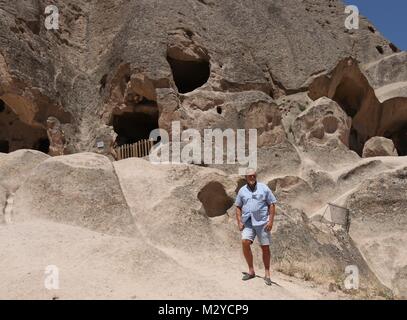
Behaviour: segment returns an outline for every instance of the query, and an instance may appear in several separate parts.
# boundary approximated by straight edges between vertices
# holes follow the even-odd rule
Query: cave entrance
[[[210,75],[210,65],[208,61],[188,61],[178,60],[167,56],[167,60],[170,64],[173,75],[174,80],[179,92],[182,93],[187,93],[192,91],[200,87],[205,84],[208,80]]]
[[[8,153],[9,151],[9,142],[6,140],[0,140],[0,153]]]
[[[392,134],[389,138],[393,140],[395,147],[397,150],[399,156],[407,156],[407,124],[405,124],[401,129]]]
[[[141,103],[133,107],[128,107],[131,109],[117,114],[113,114],[112,124],[115,131],[118,135],[115,143],[119,146],[126,144],[132,144],[143,139],[149,139],[150,133],[153,130],[158,128],[158,121],[159,115],[158,108],[155,102],[144,99]]]
[[[38,125],[34,125],[28,124],[20,120],[19,116],[13,111],[13,108],[8,105],[4,100],[0,100],[0,152],[7,153],[15,151],[19,149],[34,149],[46,153],[49,151],[49,142],[46,129]]]
[[[364,91],[362,87],[355,81],[351,78],[345,77],[341,82],[336,89],[335,94],[332,99],[338,103],[347,114],[349,116],[354,118],[359,110],[364,97]]]
[[[43,138],[39,138],[37,142],[35,143],[34,148],[35,149],[47,154],[48,154],[49,150],[50,142],[48,138],[42,137]]]
[[[362,136],[354,126],[354,118],[359,111],[362,103],[365,96],[365,91],[362,85],[350,77],[344,77],[336,88],[334,96],[332,98],[346,113],[346,114],[352,118],[352,125],[350,133],[349,142],[349,148],[357,153],[361,156],[363,151],[363,147],[365,142]]]
[[[4,111],[5,111],[5,102],[4,101],[0,99],[0,113]]]
[[[362,156],[364,143],[360,137],[357,130],[352,126],[350,131],[349,140],[349,149],[353,150],[354,151],[360,155]]]

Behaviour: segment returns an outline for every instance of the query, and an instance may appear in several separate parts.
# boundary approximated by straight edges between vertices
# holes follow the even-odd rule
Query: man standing
[[[249,272],[243,276],[242,280],[246,281],[255,277],[255,273],[253,265],[253,257],[251,249],[251,245],[257,235],[262,251],[263,262],[265,267],[265,275],[264,280],[267,285],[271,285],[270,274],[270,251],[271,231],[273,224],[275,213],[275,203],[277,202],[275,197],[267,185],[257,182],[256,171],[252,169],[248,169],[246,173],[246,180],[247,184],[240,189],[235,202],[236,208],[236,216],[239,229],[242,235],[242,241],[243,253],[249,268]]]

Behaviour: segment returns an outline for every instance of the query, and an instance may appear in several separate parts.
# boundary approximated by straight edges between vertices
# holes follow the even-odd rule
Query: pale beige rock
[[[282,116],[282,123],[284,128],[287,133],[290,133],[291,126],[293,122],[299,114],[306,110],[313,102],[310,98],[306,92],[300,92],[292,95],[284,96],[276,100],[275,102],[278,106],[280,112]]]
[[[228,208],[232,206],[237,185],[237,177],[230,179],[225,174],[218,170],[187,165],[154,165],[143,159],[132,158],[113,162],[125,197],[132,213],[133,217],[143,234],[156,243],[171,245],[180,248],[192,248],[196,245],[196,249],[210,247],[215,240],[210,225],[210,217],[214,215],[211,213],[216,211],[216,215],[225,214]],[[211,188],[220,198],[216,203],[212,203]],[[179,241],[181,234],[183,239]]]
[[[53,157],[42,162],[25,181],[16,193],[14,203],[13,220],[18,221],[31,219],[38,217],[68,224],[75,225],[112,234],[129,233],[134,233],[132,218],[120,188],[119,182],[113,168],[111,161],[106,156],[90,153],[73,154],[75,155]]]
[[[4,216],[5,212],[4,211],[6,204],[7,197],[7,193],[5,189],[0,185],[0,223],[3,223],[5,221]]]
[[[392,54],[381,59],[366,64],[362,64],[361,69],[364,74],[368,80],[371,86],[376,90],[391,84],[403,82],[407,81],[407,54],[406,50],[401,52]]]
[[[62,130],[60,121],[57,118],[53,117],[49,117],[47,120],[47,133],[50,144],[49,147],[49,152],[48,154],[52,156],[56,156],[63,155],[65,151],[65,136],[63,130]]]
[[[350,298],[346,295],[329,293],[317,284],[342,289],[346,265],[357,264],[361,277],[361,288],[357,297],[392,297],[383,284],[389,287],[397,297],[405,297],[405,233],[405,170],[392,172],[406,165],[403,157],[377,157],[373,159],[360,159],[365,141],[374,136],[390,136],[400,155],[407,155],[406,53],[399,51],[362,18],[358,31],[343,30],[344,4],[338,0],[271,1],[259,0],[254,3],[230,1],[169,1],[55,0],[60,12],[60,29],[52,33],[43,26],[43,8],[49,3],[40,1],[6,2],[0,11],[0,99],[8,106],[5,114],[0,113],[0,140],[10,142],[10,151],[21,148],[39,148],[38,141],[46,136],[46,120],[53,116],[60,121],[60,127],[49,136],[52,155],[89,151],[100,153],[85,153],[51,158],[39,152],[23,150],[0,156],[0,210],[7,195],[9,223],[0,225],[0,296],[7,298],[53,298],[53,294],[42,287],[45,265],[57,264],[63,277],[59,298],[238,298]],[[276,222],[273,231],[273,278],[279,285],[271,290],[256,278],[243,290],[239,274],[245,268],[233,204],[236,192],[245,182],[237,174],[240,165],[213,165],[211,169],[192,165],[156,166],[143,159],[129,159],[112,163],[101,154],[111,154],[117,144],[145,137],[154,127],[170,130],[172,121],[180,121],[182,128],[256,129],[258,133],[258,176],[275,190],[278,201]],[[350,237],[343,229],[318,222],[329,201],[350,207],[352,216]],[[261,251],[254,245],[256,269],[261,272]],[[117,131],[142,129],[131,137]],[[119,128],[118,119],[128,121],[126,128]]]
[[[190,30],[181,29],[177,29],[169,32],[168,41],[167,53],[169,57],[179,60],[184,61],[193,61],[208,60],[209,56],[207,50],[198,44],[196,41],[197,36],[193,34]]]
[[[407,217],[406,212],[407,204],[406,200],[407,186],[407,167],[405,166],[401,169],[387,173],[383,173],[376,177],[365,181],[358,187],[348,199],[347,203],[351,216],[351,221],[350,234],[370,267],[383,284],[393,289],[395,293],[400,292],[404,295],[406,288],[404,279],[400,276],[407,263],[407,256],[405,248],[407,224]]]
[[[220,250],[226,243],[232,248],[240,249],[239,233],[236,229],[233,202],[236,193],[243,184],[238,176],[228,176],[217,170],[187,165],[154,165],[140,159],[127,159],[114,163],[123,191],[138,227],[142,231],[142,235],[155,244],[170,250],[175,247],[192,255],[191,259],[196,260],[199,255],[207,256],[209,251]],[[288,274],[294,270],[298,277],[312,277],[315,281],[326,282],[335,281],[334,277],[340,277],[350,257],[357,260],[365,284],[363,290],[370,292],[383,289],[364,262],[362,257],[348,241],[331,233],[326,234],[309,225],[306,218],[297,210],[286,204],[282,190],[278,189],[277,196],[281,195],[282,200],[277,209],[276,227],[273,235],[274,243],[272,247],[274,268]],[[277,185],[298,192],[307,184],[295,177],[275,180]],[[260,267],[261,258],[256,250],[256,265]],[[339,255],[337,249],[346,247]],[[143,192],[142,199],[137,195]],[[229,252],[222,251],[228,257]],[[259,179],[264,179],[260,174]]]
[[[298,145],[310,160],[314,161],[315,165],[325,170],[329,170],[338,169],[350,162],[358,160],[359,156],[348,148],[351,125],[351,120],[335,101],[323,97],[313,102],[306,110],[299,114],[293,122],[290,129],[295,144]]]
[[[259,91],[239,92],[234,93],[216,92],[202,90],[198,90],[183,96],[180,100],[174,90],[162,89],[157,90],[158,100],[157,102],[160,113],[159,126],[171,133],[171,121],[180,121],[182,129],[192,128],[201,131],[208,128],[231,129],[256,129],[259,136],[272,131],[276,128],[281,127],[281,115],[277,106],[269,96]],[[273,143],[265,139],[262,145],[271,145],[267,143]],[[284,140],[284,134],[280,131],[281,140]]]
[[[34,168],[42,162],[49,158],[49,156],[41,152],[34,150],[28,150],[22,149],[10,153],[0,157],[0,185],[10,192],[13,192],[18,189],[25,179],[27,179],[32,172]]]
[[[402,81],[404,82],[398,82],[387,85],[379,88],[375,90],[375,93],[380,102],[384,102],[391,99],[396,98],[403,98],[399,100],[405,100],[406,97],[407,99],[407,81]]]
[[[394,289],[395,294],[398,298],[403,299],[407,299],[407,266],[403,266],[405,267],[399,269],[396,274],[392,282]]]
[[[372,138],[368,140],[365,144],[363,151],[363,158],[373,157],[380,156],[398,156],[397,150],[396,149],[392,140],[382,137],[372,137]]]
[[[364,143],[373,136],[385,136],[393,140],[400,155],[407,155],[407,149],[405,136],[407,131],[406,82],[407,81],[405,63],[406,57],[405,53],[399,53],[378,60],[366,65],[359,65],[357,61],[350,58],[340,61],[334,69],[317,76],[309,83],[309,96],[314,100],[324,96],[336,101],[347,114],[352,117],[352,127],[348,146],[362,157]]]
[[[360,252],[353,246],[350,239],[343,230],[334,231],[328,228],[317,228],[315,224],[309,223],[307,218],[298,210],[286,205],[279,209],[279,214],[276,218],[276,224],[273,236],[273,245],[271,246],[274,268],[286,274],[290,274],[305,279],[327,284],[332,283],[338,283],[343,290],[344,271],[349,262],[352,261],[359,266],[359,275],[362,279],[359,294],[370,295],[374,296],[379,295],[388,294],[388,290],[378,282],[376,277],[369,268]],[[260,254],[256,259],[261,259]]]
[[[337,103],[327,98],[320,98],[313,103],[310,107],[299,115],[295,120],[292,126],[292,130],[297,144],[305,146],[311,146],[317,144],[322,144],[329,145],[328,141],[334,139],[347,146],[348,146],[350,128],[351,126],[351,120]]]
[[[220,270],[233,261],[239,265],[244,263],[241,256],[239,262],[240,240],[234,215],[233,200],[242,182],[239,176],[230,176],[219,170],[189,165],[154,165],[143,159],[132,158],[111,163],[103,156],[92,154],[78,154],[51,158],[41,163],[17,192],[12,217],[15,232],[28,225],[38,231],[40,222],[46,229],[51,220],[58,222],[53,228],[59,232],[74,232],[76,239],[86,237],[88,233],[84,228],[120,235],[126,234],[138,239],[128,248],[129,238],[115,237],[109,250],[102,250],[101,254],[112,255],[112,251],[116,250],[113,256],[120,261],[128,261],[130,255],[124,253],[130,250],[141,259],[148,252],[157,252],[156,260],[148,260],[154,266],[148,271],[147,264],[138,267],[134,274],[127,266],[127,262],[123,266],[126,277],[136,277],[137,272],[147,273],[154,272],[156,262],[166,266],[169,272],[181,272],[178,284],[157,276],[151,281],[159,281],[163,286],[162,297],[167,295],[170,287],[180,296],[191,289],[181,284],[199,275],[205,278],[213,274],[214,270]],[[296,193],[307,203],[326,192],[336,192],[328,182],[325,172],[308,172],[305,180],[295,176],[276,178],[269,184],[275,189],[279,201],[273,239],[273,266],[278,282],[283,277],[280,273],[326,284],[340,281],[350,258],[359,266],[362,283],[360,294],[374,296],[387,294],[359,253],[344,233],[318,230],[301,211],[291,205],[302,207]],[[196,294],[197,298],[204,295],[222,297],[227,288],[235,293],[236,288],[231,275],[226,278],[203,286]],[[73,280],[63,292],[65,297],[88,297],[94,295],[88,291],[78,292],[82,284]],[[117,268],[117,264],[112,260],[98,268],[98,276],[89,277],[89,283],[95,283],[104,273]],[[114,291],[109,297],[122,296],[129,293],[124,284],[108,284]],[[140,280],[140,296],[145,297],[154,297],[150,285]],[[5,288],[9,288],[18,276],[19,272],[9,273]],[[34,230],[30,235],[36,239],[31,250],[37,250],[42,241]],[[136,229],[129,233],[122,220],[127,220],[126,211],[131,218],[129,224]],[[255,248],[256,268],[260,269],[261,259],[260,252]],[[67,260],[60,257],[61,265],[73,272]],[[65,234],[63,243],[73,245],[73,240]],[[106,296],[102,288],[94,284],[98,295]],[[97,242],[84,246],[90,250],[98,247]],[[90,264],[100,263],[97,257],[91,256]],[[282,156],[278,163],[288,163],[286,157]],[[6,291],[4,295],[9,296],[18,291]],[[113,167],[119,179],[112,177]],[[8,258],[11,264],[17,263],[12,258]],[[259,180],[268,181],[260,174]],[[82,251],[72,249],[71,254]],[[266,171],[270,176],[277,172]],[[37,264],[45,263],[35,258]],[[100,238],[96,233],[93,239]],[[13,242],[20,243],[17,237]],[[98,199],[105,199],[99,204]],[[174,258],[178,264],[173,264]]]

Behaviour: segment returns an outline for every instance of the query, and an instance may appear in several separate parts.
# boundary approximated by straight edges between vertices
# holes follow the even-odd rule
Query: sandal
[[[266,278],[265,276],[264,280],[266,285],[271,286],[272,284],[272,282],[270,278]]]
[[[243,281],[245,281],[255,278],[256,275],[254,274],[244,273],[244,276],[242,278]]]

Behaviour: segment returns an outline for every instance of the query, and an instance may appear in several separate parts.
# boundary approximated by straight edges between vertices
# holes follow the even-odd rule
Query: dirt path
[[[2,262],[0,269],[0,299],[37,299],[75,299],[211,299],[334,299],[340,296],[314,285],[277,273],[273,274],[272,280],[278,284],[267,288],[260,277],[245,283],[240,280],[244,265],[240,252],[207,252],[198,256],[192,256],[175,248],[158,247],[142,239],[115,237],[94,232],[81,228],[54,223],[43,220],[33,220],[25,223],[0,225],[0,258]],[[44,285],[45,269],[49,265],[56,265],[59,271],[59,290],[47,290]]]

